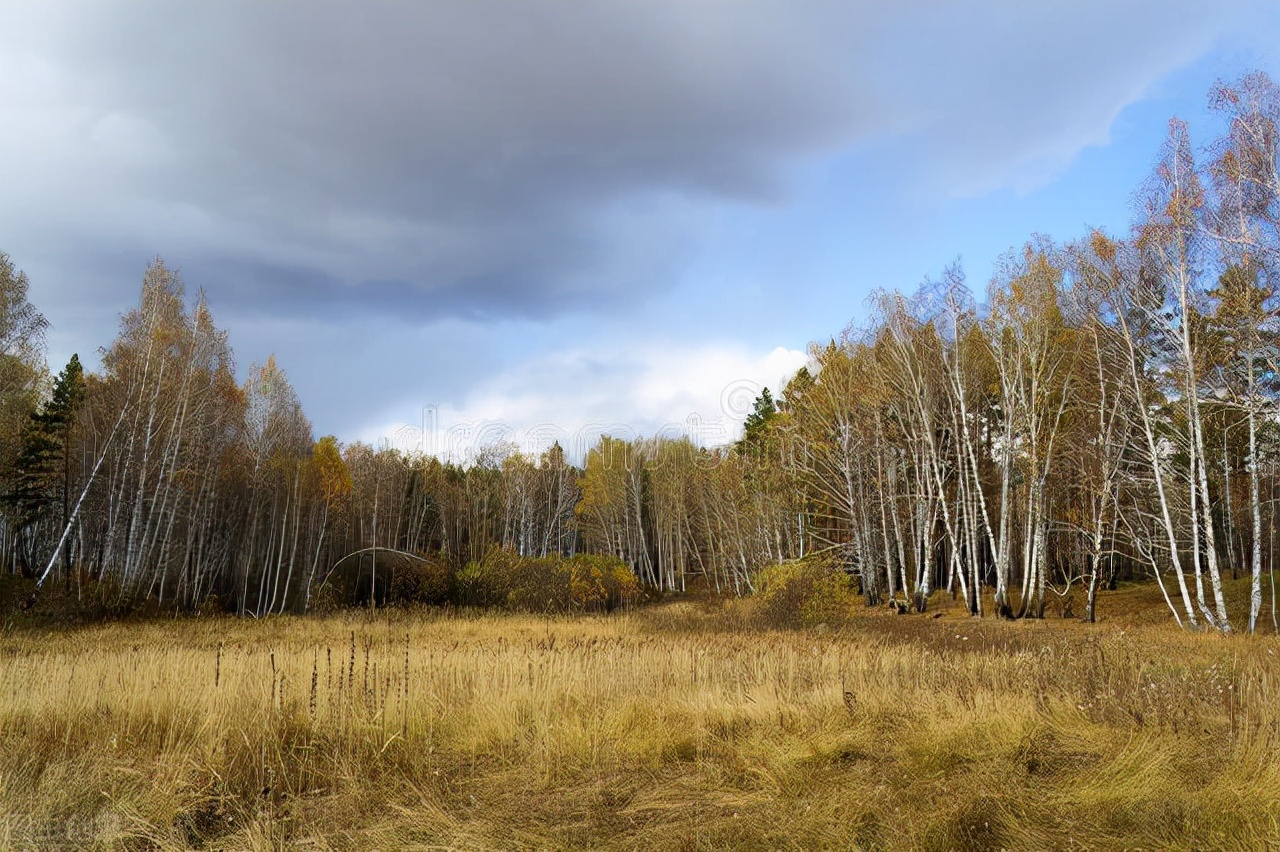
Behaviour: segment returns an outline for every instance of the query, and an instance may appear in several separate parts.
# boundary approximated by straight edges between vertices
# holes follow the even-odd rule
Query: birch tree
[[[1220,280],[1218,319],[1233,343],[1234,363],[1221,365],[1232,377],[1247,418],[1248,446],[1251,587],[1248,630],[1254,633],[1262,602],[1261,569],[1262,513],[1260,495],[1259,423],[1268,413],[1275,414],[1273,381],[1278,363],[1275,295],[1280,278],[1280,88],[1264,74],[1255,72],[1232,86],[1219,84],[1211,94],[1211,105],[1227,116],[1229,131],[1217,147],[1209,169],[1218,203],[1211,228],[1227,267]]]

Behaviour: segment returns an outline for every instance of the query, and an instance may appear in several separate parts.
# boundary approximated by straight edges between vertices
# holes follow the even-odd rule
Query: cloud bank
[[[1116,116],[1171,74],[1227,41],[1259,43],[1278,34],[1265,2],[1006,3],[741,2],[601,4],[520,0],[415,3],[101,2],[91,4],[13,1],[0,5],[0,163],[3,170],[0,234],[57,327],[51,341],[69,351],[110,341],[117,313],[132,305],[145,261],[159,252],[200,288],[252,359],[274,348],[324,426],[367,432],[378,402],[436,395],[463,416],[483,398],[524,387],[521,364],[539,364],[579,390],[559,402],[581,413],[632,398],[662,405],[651,367],[672,383],[699,370],[649,354],[601,362],[554,334],[537,332],[542,349],[510,341],[512,327],[565,330],[584,320],[601,326],[591,340],[625,341],[633,352],[673,337],[687,356],[697,357],[687,333],[759,357],[784,341],[735,338],[735,329],[673,317],[670,328],[634,326],[629,321],[702,286],[689,275],[721,209],[791,210],[799,176],[854,151],[877,151],[875,184],[901,199],[972,196],[1010,188],[1026,193],[1054,178],[1087,146],[1105,144]],[[849,185],[850,204],[878,204]],[[434,340],[439,356],[416,358]]]

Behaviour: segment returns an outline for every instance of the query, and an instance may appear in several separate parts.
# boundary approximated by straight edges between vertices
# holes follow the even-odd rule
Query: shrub
[[[639,582],[625,562],[613,557],[579,554],[567,559],[554,555],[538,558],[521,556],[510,550],[494,547],[478,562],[469,563],[458,575],[458,596],[462,603],[475,606],[496,606],[527,612],[608,611],[633,601],[640,592]]]
[[[565,569],[560,556],[549,556],[541,558],[522,558],[517,556],[510,573],[510,583],[506,604],[511,609],[528,612],[564,612],[572,609],[573,593],[570,575]]]
[[[321,614],[334,612],[349,604],[343,598],[337,583],[326,582],[313,589],[308,607],[308,612]]]
[[[517,571],[517,564],[522,558],[515,552],[494,546],[487,551],[481,560],[468,563],[457,575],[457,592],[461,603],[477,607],[506,606]]]
[[[451,601],[454,590],[454,576],[446,561],[438,554],[415,559],[404,558],[393,568],[390,601],[399,604],[445,605]]]
[[[576,608],[587,610],[600,609],[607,611],[632,603],[640,595],[640,584],[633,572],[622,560],[611,556],[577,554],[565,562],[570,575],[570,584],[573,603]]]
[[[847,618],[858,599],[856,586],[852,578],[833,561],[825,558],[813,558],[774,565],[764,569],[757,575],[756,611],[758,618],[768,626],[793,627],[835,623]]]

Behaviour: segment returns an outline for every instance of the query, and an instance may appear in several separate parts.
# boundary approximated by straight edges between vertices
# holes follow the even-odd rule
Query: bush
[[[505,603],[508,608],[526,612],[565,612],[573,608],[573,593],[570,574],[565,570],[560,557],[524,558],[516,556],[509,574],[509,589]]]
[[[579,609],[611,611],[618,607],[634,602],[641,592],[639,581],[626,563],[616,557],[586,554],[577,554],[563,563],[569,572],[571,595],[574,606]]]
[[[757,617],[767,626],[794,627],[836,623],[846,619],[859,599],[854,580],[831,559],[815,558],[777,564],[764,569],[757,576],[755,603]]]
[[[457,575],[457,590],[459,601],[465,605],[481,607],[508,606],[508,598],[512,590],[515,576],[518,572],[517,564],[522,559],[515,552],[494,546],[489,549],[481,560],[468,563]]]
[[[335,612],[350,604],[343,599],[342,595],[337,583],[326,582],[313,589],[308,608],[308,612],[318,614],[326,614]]]
[[[494,547],[478,562],[469,563],[458,575],[458,596],[463,604],[484,607],[494,606],[530,612],[608,611],[631,602],[639,595],[640,587],[637,578],[625,563],[613,557],[579,554],[567,559],[554,555],[539,558],[523,557],[510,550]]]
[[[0,617],[20,620],[30,624],[38,623],[49,624],[89,623],[118,618],[131,614],[154,615],[159,610],[153,601],[131,601],[122,596],[119,584],[112,579],[94,580],[83,578],[76,588],[67,591],[62,577],[54,577],[42,588],[37,588],[35,579],[13,575],[0,575]]]
[[[390,600],[397,604],[445,605],[451,601],[454,593],[454,576],[445,559],[437,554],[416,559],[403,558],[395,566],[392,573]]]

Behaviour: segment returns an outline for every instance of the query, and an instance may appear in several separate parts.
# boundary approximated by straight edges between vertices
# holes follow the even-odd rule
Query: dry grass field
[[[612,616],[557,619],[399,611],[253,621],[221,617],[122,623],[50,630],[11,620],[0,638],[0,847],[17,849],[788,848],[903,849],[1262,849],[1280,846],[1280,647],[1276,637],[1188,635],[1172,627],[1155,590],[1139,587],[1104,596],[1101,623],[974,620],[953,609],[901,617],[862,610],[837,627],[781,632],[753,626],[748,604],[675,603]]]

